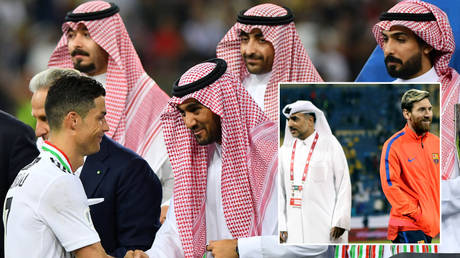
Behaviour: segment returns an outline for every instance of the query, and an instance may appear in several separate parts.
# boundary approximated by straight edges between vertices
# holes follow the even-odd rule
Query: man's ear
[[[410,113],[407,109],[403,109],[403,115],[406,120],[409,120],[410,116]]]
[[[422,50],[425,55],[429,55],[430,53],[433,49],[433,47],[427,44],[423,44],[425,45],[422,47]]]
[[[73,131],[75,131],[77,127],[81,121],[81,117],[75,111],[71,111],[65,116],[64,121],[64,127],[69,129]]]

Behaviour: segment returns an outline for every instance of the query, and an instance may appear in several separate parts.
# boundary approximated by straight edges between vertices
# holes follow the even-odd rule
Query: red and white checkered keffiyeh
[[[109,17],[91,21],[67,22],[62,25],[63,35],[51,56],[48,65],[50,67],[58,67],[73,68],[73,64],[68,50],[66,33],[70,27],[74,31],[80,23],[86,26],[92,39],[103,49],[108,53],[108,61],[106,81],[106,99],[107,119],[110,129],[107,135],[123,145],[143,156],[155,137],[159,136],[161,131],[159,117],[162,110],[166,105],[169,98],[148,75],[144,70],[119,14],[118,13]],[[90,1],[78,6],[72,13],[85,13],[103,10],[110,7],[109,3],[102,1]]]
[[[207,176],[208,154],[212,145],[199,146],[190,129],[186,127],[177,106],[192,97],[215,113],[220,116],[222,135],[222,176],[221,183],[223,208],[228,228],[234,239],[239,238],[260,235],[262,222],[270,195],[274,188],[274,180],[277,173],[277,138],[278,130],[277,125],[268,119],[236,78],[227,71],[216,81],[207,87],[184,96],[182,98],[172,97],[161,116],[165,140],[175,179],[174,194],[174,207],[177,224],[184,252],[186,257],[202,257],[205,250],[206,238],[205,204]],[[193,82],[205,76],[215,68],[216,63],[206,62],[197,65],[188,70],[180,79],[179,86]]]
[[[421,21],[401,21],[397,20],[389,21],[381,21],[374,26],[373,32],[378,44],[383,48],[383,41],[382,30],[389,30],[392,26],[397,25],[405,26],[414,32],[417,36],[421,38],[440,53],[434,61],[434,67],[442,85],[441,92],[441,115],[442,119],[441,134],[441,167],[443,172],[442,179],[449,179],[454,169],[456,155],[455,140],[454,109],[454,104],[458,103],[460,83],[458,73],[453,69],[449,67],[449,63],[455,48],[455,43],[451,27],[446,14],[439,8],[431,4],[416,0],[408,0],[398,3],[387,12],[394,13],[433,13],[437,21],[419,22]]]
[[[249,33],[255,28],[259,28],[262,32],[265,39],[273,45],[275,52],[272,75],[268,83],[264,98],[265,114],[273,121],[277,122],[279,118],[279,103],[278,82],[321,82],[323,81],[313,65],[302,43],[296,30],[294,22],[288,24],[275,26],[261,25],[248,25],[237,22],[227,33],[219,43],[216,52],[218,57],[227,61],[229,68],[242,82],[249,73],[245,65],[240,49],[240,45],[241,41],[239,36],[241,31]],[[287,11],[282,7],[272,4],[261,4],[247,10],[244,15],[252,16],[277,17],[286,15]]]
[[[441,129],[441,157],[442,179],[445,180],[450,179],[454,171],[455,160],[457,151],[455,143],[456,142],[455,113],[454,106],[458,103],[460,91],[460,75],[453,69],[450,83],[442,83],[441,108],[441,120],[442,124]]]
[[[395,25],[400,25],[408,28],[427,43],[440,53],[434,61],[434,67],[437,73],[441,78],[441,83],[449,82],[451,79],[452,68],[449,67],[449,62],[455,49],[455,43],[451,27],[447,15],[439,8],[431,4],[422,1],[414,0],[408,0],[398,3],[387,12],[394,13],[413,13],[417,14],[428,13],[432,12],[436,19],[436,21],[429,21],[425,22],[415,21],[402,21],[398,20],[386,21],[382,21],[376,24],[373,28],[373,33],[379,45],[383,48],[383,41],[382,30],[390,30],[391,27]]]

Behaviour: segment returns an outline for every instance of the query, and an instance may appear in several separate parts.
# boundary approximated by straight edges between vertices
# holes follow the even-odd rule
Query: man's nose
[[[196,125],[196,121],[195,117],[191,114],[190,114],[187,112],[186,112],[183,118],[184,120],[184,122],[187,128],[191,129]]]
[[[49,127],[45,122],[38,120],[37,120],[35,133],[36,135],[36,137],[46,137],[49,132]]]

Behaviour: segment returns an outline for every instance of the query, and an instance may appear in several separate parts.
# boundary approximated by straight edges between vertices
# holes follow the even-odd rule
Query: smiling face
[[[261,74],[271,72],[274,60],[274,54],[275,52],[273,46],[270,42],[265,39],[260,29],[253,29],[249,34],[243,31],[240,32],[240,37],[241,43],[240,48],[242,56],[249,73],[256,74]]]
[[[101,96],[93,100],[95,105],[92,109],[91,108],[83,119],[80,116],[81,122],[77,128],[77,141],[79,144],[82,154],[89,155],[98,152],[100,149],[100,143],[105,132],[109,131],[109,128],[105,118],[106,113],[105,102],[105,98]]]
[[[433,113],[432,110],[432,106],[428,98],[426,98],[414,103],[411,111],[404,109],[403,112],[404,117],[407,121],[410,128],[419,135],[421,135],[429,131],[432,120]]]
[[[102,74],[107,71],[108,56],[107,52],[102,49],[91,37],[86,27],[82,24],[80,24],[75,31],[71,29],[65,33],[68,41],[68,49],[75,69],[76,69],[91,76]]]
[[[221,144],[221,128],[220,117],[211,111],[211,110],[200,103],[195,99],[188,99],[179,105],[177,107],[181,114],[184,121],[186,127],[192,130],[193,134],[200,145],[205,145],[210,144],[216,142]]]
[[[409,29],[403,26],[396,25],[391,27],[389,31],[382,31],[383,41],[383,49],[385,58],[385,62],[388,73],[395,78],[409,79],[418,77],[428,71],[431,67],[431,63],[429,54],[432,50],[432,48],[426,44],[420,42],[416,35]]]

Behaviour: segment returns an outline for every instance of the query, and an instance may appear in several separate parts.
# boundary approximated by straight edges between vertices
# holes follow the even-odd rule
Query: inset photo
[[[291,83],[280,83],[279,222],[280,243],[292,244],[399,243],[423,244],[440,242],[440,84],[378,83],[317,83],[313,84]]]

